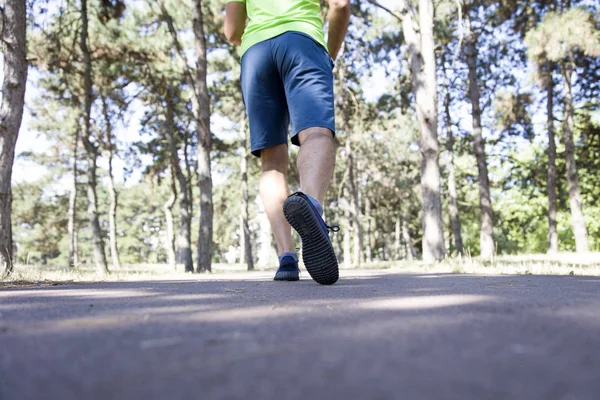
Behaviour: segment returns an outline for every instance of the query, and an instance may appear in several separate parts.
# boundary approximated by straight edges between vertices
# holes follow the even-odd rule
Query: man
[[[328,233],[339,228],[326,226],[322,218],[325,193],[333,174],[335,159],[334,131],[333,63],[342,45],[350,17],[349,0],[329,0],[328,39],[326,43],[320,12],[320,0],[229,0],[226,6],[224,33],[229,41],[242,47],[241,78],[242,91],[249,121],[252,154],[261,158],[262,172],[260,183],[260,194],[276,240],[280,264],[274,279],[284,281],[299,280],[298,260],[291,234],[291,226],[298,232],[302,241],[303,259],[306,269],[316,282],[326,285],[335,283],[339,276],[337,260]],[[296,160],[300,178],[301,191],[288,196],[287,176],[288,162],[288,126],[291,121],[292,143],[301,147]]]

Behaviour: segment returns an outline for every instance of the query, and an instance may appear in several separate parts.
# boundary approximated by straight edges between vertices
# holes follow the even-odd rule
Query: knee
[[[324,128],[310,128],[302,131],[298,135],[298,140],[301,146],[307,141],[311,141],[329,142],[334,143],[333,134],[330,129]]]
[[[263,174],[267,173],[276,172],[281,174],[287,177],[288,162],[283,163],[282,161],[272,160],[268,160],[270,161],[263,161],[261,166],[261,170]]]
[[[260,154],[261,162],[262,172],[276,171],[286,175],[287,173],[289,158],[287,150],[287,145],[283,145],[281,146],[276,146],[271,148],[263,149]]]

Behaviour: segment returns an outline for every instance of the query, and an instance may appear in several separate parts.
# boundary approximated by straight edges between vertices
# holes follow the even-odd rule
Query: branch
[[[464,38],[463,19],[462,12],[462,5],[460,0],[455,0],[457,6],[458,14],[459,22],[458,20],[459,32],[459,39],[457,47],[453,56],[453,61],[452,59],[451,67],[453,67],[454,66],[460,52],[460,48],[462,47],[462,43]]]
[[[4,45],[5,44],[6,44],[4,32],[5,26],[5,9],[3,4],[1,7],[0,5],[0,39]]]
[[[173,19],[167,10],[163,2],[159,1],[159,6],[164,19],[167,24],[169,32],[170,32],[173,39],[174,45],[177,51],[178,56],[181,58],[185,65],[184,74],[188,83],[193,89],[194,96],[200,104],[200,100],[198,96],[198,92],[195,86],[195,82],[192,73],[188,64],[187,59],[183,53],[183,49],[180,42],[178,38],[177,31],[174,25]]]
[[[375,0],[367,0],[367,2],[375,6],[376,7],[381,9],[385,11],[395,18],[402,22],[402,16],[395,13],[395,12],[388,8],[382,5]],[[404,14],[409,11],[405,7],[404,12]]]

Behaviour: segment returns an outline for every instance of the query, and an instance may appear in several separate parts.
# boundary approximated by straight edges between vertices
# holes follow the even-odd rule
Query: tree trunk
[[[179,229],[178,245],[179,257],[180,262],[183,263],[185,272],[193,272],[193,260],[191,244],[191,225],[192,221],[191,204],[189,197],[188,181],[182,171],[178,163],[177,178],[179,182],[180,192],[179,212],[180,210],[179,220],[180,224]]]
[[[388,214],[385,219],[384,226],[385,224],[385,231],[384,244],[385,252],[384,250],[385,256],[385,260],[390,262],[393,258],[392,245],[392,235],[391,220]]]
[[[193,26],[197,59],[195,86],[197,92],[196,119],[198,134],[198,174],[200,194],[199,209],[199,220],[200,224],[197,250],[198,254],[197,272],[211,272],[212,241],[213,229],[213,209],[210,155],[212,144],[212,140],[210,128],[210,101],[206,77],[207,73],[206,42],[204,34],[202,4],[201,0],[193,0]]]
[[[117,240],[117,228],[116,223],[118,203],[118,195],[115,187],[113,169],[114,148],[112,126],[108,110],[108,105],[105,98],[102,98],[103,108],[103,114],[106,125],[106,144],[108,152],[108,172],[109,176],[108,185],[108,193],[110,202],[109,213],[109,242],[113,268],[120,269],[121,267],[118,253]]]
[[[167,126],[164,134],[167,141],[169,157],[170,185],[171,195],[163,207],[166,219],[167,238],[166,245],[168,264],[171,269],[175,271],[177,264],[177,258],[173,215],[172,210],[177,200],[177,181],[181,182],[180,178],[183,175],[180,168],[179,163],[178,151],[174,136],[176,127],[175,128],[172,98],[170,88],[167,87],[164,91],[165,95],[166,113],[166,120]],[[187,189],[184,184],[185,191],[181,193],[182,197],[187,197]],[[185,203],[182,207],[180,204],[180,211],[185,208]]]
[[[449,199],[448,204],[448,208],[450,216],[452,235],[457,253],[464,256],[464,250],[461,231],[461,226],[458,209],[455,171],[454,164],[454,151],[453,153],[454,141],[450,108],[451,100],[447,75],[443,53],[442,54],[442,66],[444,77],[444,83],[446,91],[444,102],[444,110],[446,119],[447,141],[446,150],[447,148],[448,160],[447,166],[448,172],[448,193]]]
[[[548,64],[547,88],[547,119],[548,141],[548,174],[547,178],[548,204],[548,222],[549,226],[548,235],[548,254],[556,254],[558,250],[557,215],[557,201],[556,184],[557,180],[556,171],[556,148],[554,128],[553,101],[554,82],[553,80],[551,66]]]
[[[168,86],[165,90],[166,118],[167,126],[165,133],[168,143],[170,168],[172,172],[173,185],[175,186],[173,193],[177,196],[176,181],[179,185],[179,213],[178,257],[176,257],[184,266],[185,272],[193,272],[193,265],[191,243],[191,219],[188,181],[181,168],[176,137],[177,133],[177,128],[175,123],[174,102],[173,96]]]
[[[172,192],[171,195],[163,207],[165,215],[166,221],[167,236],[166,241],[166,245],[168,264],[172,270],[176,269],[176,257],[175,244],[174,223],[172,210],[177,199],[177,192],[175,180],[175,175],[173,170],[171,173],[171,188]]]
[[[184,136],[184,157],[186,172],[186,179],[188,183],[187,187],[188,189],[188,212],[191,220],[193,213],[193,180],[192,167],[191,162],[189,158],[189,147],[190,145],[188,140],[189,136],[187,132]],[[190,272],[194,271],[192,269]],[[191,237],[191,231],[190,234]]]
[[[241,264],[245,263],[246,257],[245,251],[246,247],[244,235],[244,219],[242,215],[240,215],[239,222],[239,227],[240,235],[239,239],[240,241],[239,248],[240,246],[240,251],[239,264]]]
[[[394,257],[395,261],[400,259],[400,255],[401,237],[400,232],[401,222],[399,216],[396,220],[395,225],[395,232],[394,253]]]
[[[343,230],[343,261],[345,266],[348,267],[352,265],[351,252],[351,237],[352,233],[351,222],[351,217],[350,208],[347,199],[348,197],[347,188],[344,188],[344,207]]]
[[[185,177],[187,185],[187,215],[185,231],[186,231],[185,236],[189,244],[189,256],[182,254],[182,262],[184,263],[186,272],[194,272],[191,242],[192,218],[193,214],[193,193],[192,189],[193,185],[192,180],[193,179],[191,163],[189,159],[189,154],[188,150],[189,146],[187,129],[184,135],[184,157],[186,173]],[[180,213],[180,218],[184,218]]]
[[[589,251],[589,247],[587,235],[587,230],[584,217],[578,179],[578,175],[575,158],[575,149],[573,137],[573,118],[572,81],[573,63],[563,63],[561,68],[564,80],[563,91],[564,107],[563,138],[565,146],[565,154],[568,186],[569,192],[573,231],[575,236],[576,250],[579,253]]]
[[[409,261],[413,260],[418,259],[418,255],[416,250],[413,244],[412,245],[412,240],[410,236],[410,233],[406,219],[406,215],[402,221],[402,233],[405,244],[406,242],[407,252],[407,257]]]
[[[441,210],[439,157],[439,146],[437,132],[437,94],[435,56],[434,52],[435,46],[433,34],[433,13],[434,9],[432,0],[419,0],[419,27],[417,28],[411,11],[405,1],[402,2],[404,10],[402,20],[403,30],[407,41],[412,84],[416,99],[416,109],[420,132],[421,170],[421,184],[423,208],[423,258],[427,263],[442,259],[445,254],[445,246],[443,232],[443,222]]]
[[[242,198],[241,211],[242,225],[241,223],[243,241],[245,260],[249,271],[254,270],[254,264],[253,259],[251,238],[249,226],[248,199],[248,178],[247,173],[248,151],[247,145],[248,137],[246,126],[246,118],[245,113],[243,113],[240,122],[240,135],[242,142],[241,173],[241,192]]]
[[[353,264],[360,267],[362,260],[362,251],[364,247],[363,234],[361,219],[360,200],[358,191],[359,191],[354,172],[354,155],[351,149],[349,139],[346,143],[346,148],[348,160],[349,176],[348,174],[349,189],[351,193],[351,202],[353,222],[354,244]]]
[[[178,155],[177,160],[176,175],[181,190],[180,203],[180,217],[178,255],[179,262],[183,263],[186,272],[193,272],[193,261],[191,245],[191,231],[193,208],[192,176],[188,151],[188,133],[186,128],[183,147],[186,173],[182,173]],[[184,73],[186,81],[193,89],[194,96],[192,99],[198,136],[201,137],[203,103],[206,103],[204,95],[198,91],[206,91],[206,79],[202,82],[192,76],[191,69],[187,65],[187,59],[178,38],[172,18],[164,7],[164,2],[160,1],[159,5],[173,39],[173,46],[186,66]],[[193,26],[196,39],[196,48],[198,52],[198,64],[197,77],[200,72],[200,67],[206,76],[206,56],[203,32],[201,10],[197,13],[195,7],[193,13],[194,17]],[[175,125],[171,124],[173,135],[175,131]],[[203,41],[199,50],[199,40]],[[200,7],[199,3],[194,5]],[[203,58],[204,63],[200,62]],[[202,162],[199,158],[198,163]],[[200,249],[200,240],[198,245]],[[172,108],[172,100],[170,100]]]
[[[91,133],[91,109],[93,100],[92,83],[92,70],[90,53],[87,45],[88,35],[88,21],[87,0],[81,0],[81,11],[82,21],[80,43],[83,58],[84,74],[84,80],[83,84],[84,90],[84,105],[82,114],[83,124],[82,141],[87,154],[88,165],[87,168],[87,176],[88,214],[92,232],[94,252],[94,257],[98,275],[105,275],[108,271],[103,239],[99,220],[97,202],[97,147],[90,141]]]
[[[469,91],[469,96],[472,106],[473,133],[474,147],[478,170],[479,180],[480,214],[480,254],[482,258],[490,258],[494,255],[495,249],[493,234],[493,212],[491,200],[490,188],[484,142],[482,135],[480,100],[480,94],[477,79],[477,37],[475,33],[470,30],[470,22],[467,12],[466,19],[469,31],[466,37],[465,44],[465,51],[468,67]]]
[[[372,245],[371,236],[372,232],[371,223],[371,201],[370,194],[368,190],[368,176],[366,180],[365,195],[365,209],[366,231],[366,238],[365,255],[367,264],[372,264]]]
[[[73,153],[71,186],[69,199],[68,220],[68,267],[77,268],[78,266],[77,241],[78,229],[76,225],[76,212],[77,190],[77,177],[78,173],[77,168],[77,156],[78,148],[79,130],[77,129],[74,135]]]
[[[11,211],[12,195],[11,191],[12,169],[16,144],[22,119],[27,76],[26,43],[26,0],[6,0],[4,4],[2,26],[0,34],[0,44],[4,58],[3,72],[4,78],[2,85],[2,102],[0,110],[0,276],[6,276],[13,271],[13,249]]]

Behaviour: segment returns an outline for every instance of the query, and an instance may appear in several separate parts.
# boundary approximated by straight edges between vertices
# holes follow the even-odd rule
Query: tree
[[[573,83],[573,73],[577,66],[577,53],[589,56],[597,56],[600,52],[600,41],[594,21],[590,12],[579,8],[572,8],[563,13],[549,12],[538,26],[527,34],[525,40],[527,44],[530,58],[540,65],[547,61],[558,62],[563,79],[563,140],[565,147],[566,172],[569,194],[571,213],[571,220],[575,237],[577,252],[588,252],[589,248],[586,225],[584,216],[575,155],[575,146],[573,136],[573,118],[574,114],[572,89]]]
[[[79,264],[78,251],[78,230],[76,224],[76,208],[78,193],[77,182],[78,172],[77,168],[79,136],[79,125],[73,135],[72,164],[72,176],[70,181],[71,185],[70,189],[68,216],[68,251],[67,266],[76,268]]]
[[[447,139],[446,147],[448,155],[447,169],[448,171],[448,209],[450,217],[452,236],[457,253],[464,256],[464,250],[461,230],[461,226],[458,208],[457,195],[454,152],[454,142],[453,127],[450,109],[451,99],[450,86],[446,69],[444,52],[442,52],[442,57],[441,61],[444,79],[445,92],[444,105],[444,111],[446,123]]]
[[[357,155],[354,150],[353,139],[362,128],[360,123],[356,118],[358,111],[359,104],[351,90],[347,85],[346,81],[348,74],[348,66],[344,62],[338,69],[338,77],[341,103],[342,121],[341,127],[346,134],[344,151],[345,149],[346,170],[344,176],[344,181],[346,193],[350,196],[350,205],[346,204],[347,209],[347,217],[352,216],[352,219],[346,221],[347,227],[346,235],[353,234],[354,240],[354,251],[352,264],[349,262],[349,241],[344,244],[348,254],[344,253],[348,258],[344,262],[356,266],[360,266],[363,261],[364,237],[361,215],[358,175],[355,171],[357,169]],[[351,116],[354,120],[355,124],[350,124]]]
[[[105,143],[106,151],[108,154],[108,192],[110,201],[109,212],[109,238],[110,250],[113,268],[120,269],[121,265],[120,263],[117,242],[117,223],[118,195],[115,184],[113,165],[116,147],[114,143],[112,122],[111,121],[107,99],[103,96],[101,96],[102,106],[102,111],[105,123]]]
[[[196,72],[194,81],[196,101],[195,107],[196,125],[198,136],[198,148],[197,152],[198,166],[198,183],[200,191],[199,210],[199,235],[197,249],[198,255],[196,272],[211,272],[212,243],[213,227],[213,207],[212,192],[211,159],[212,137],[210,127],[210,100],[207,83],[207,48],[204,30],[204,19],[201,0],[192,0],[193,9],[192,13],[196,55]]]
[[[11,190],[12,170],[16,144],[22,119],[27,76],[26,41],[26,0],[6,0],[1,10],[2,26],[0,36],[1,46],[4,57],[4,79],[2,85],[2,102],[0,108],[0,276],[11,274],[13,267],[13,247],[11,211],[12,207],[12,194]]]
[[[415,93],[417,117],[421,136],[420,140],[421,162],[421,183],[423,210],[423,261],[430,262],[443,259],[445,252],[440,192],[439,145],[437,133],[437,91],[435,57],[434,51],[435,47],[433,32],[434,10],[433,0],[418,0],[418,11],[419,27],[416,26],[415,13],[406,1],[401,1],[401,11],[403,31],[406,39],[413,89]]]
[[[180,165],[176,147],[171,147],[175,153],[171,158],[174,168],[174,172],[180,187],[180,225],[178,242],[179,252],[179,259],[183,263],[186,272],[194,272],[191,244],[192,199],[191,180],[191,176],[188,155],[188,133],[183,131],[183,145],[185,165],[188,177],[186,177],[182,170]],[[162,16],[166,23],[174,44],[178,56],[184,64],[183,74],[189,86],[193,89],[194,93],[193,100],[197,96],[193,77],[184,54],[182,46],[179,40],[176,26],[173,18],[162,1],[159,3]],[[170,125],[173,130],[177,128],[172,117]],[[173,108],[175,99],[170,97],[169,103]],[[192,102],[196,104],[197,100]]]
[[[548,143],[548,166],[547,181],[548,203],[548,247],[547,252],[550,254],[556,254],[558,251],[557,212],[557,201],[556,184],[557,180],[556,163],[556,146],[554,128],[554,79],[552,75],[553,64],[548,62],[546,65],[547,70],[545,80],[546,80],[547,104],[547,121]]]
[[[97,171],[98,145],[93,142],[92,135],[92,130],[91,111],[94,98],[93,90],[92,69],[92,62],[90,52],[88,46],[88,33],[89,25],[87,0],[81,0],[81,13],[82,23],[80,37],[80,48],[83,60],[83,80],[84,98],[81,118],[83,127],[82,134],[82,140],[87,156],[87,174],[88,214],[90,225],[92,229],[94,249],[94,258],[98,275],[105,275],[108,271],[107,263],[104,246],[104,242],[99,220],[98,209],[97,182]]]
[[[248,150],[248,132],[245,114],[243,111],[240,120],[240,136],[242,144],[241,148],[242,152],[240,167],[241,175],[241,194],[242,198],[241,211],[241,239],[242,237],[241,251],[244,257],[240,257],[242,262],[246,262],[248,271],[254,270],[254,265],[252,248],[252,244],[249,225],[248,200],[248,176],[247,171],[249,151]]]
[[[482,134],[480,95],[477,73],[477,61],[478,57],[477,38],[477,34],[471,27],[471,20],[469,14],[469,9],[465,14],[466,26],[465,48],[464,50],[468,67],[469,94],[472,110],[473,127],[472,131],[474,152],[477,162],[479,181],[480,219],[480,254],[482,258],[489,258],[493,256],[495,252],[495,247],[493,235],[493,213],[488,170],[485,149],[485,143]]]

